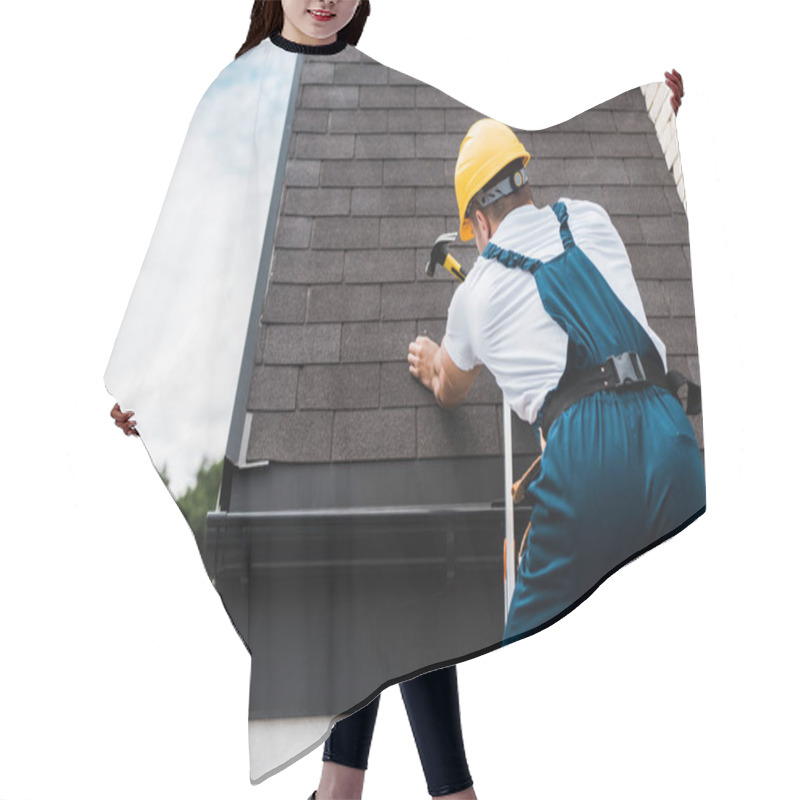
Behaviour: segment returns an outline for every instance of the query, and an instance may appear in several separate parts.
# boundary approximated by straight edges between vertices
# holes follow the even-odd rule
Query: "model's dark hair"
[[[236,58],[259,44],[266,38],[282,31],[284,20],[282,6],[280,0],[255,0],[251,13],[251,21],[246,40],[236,54]],[[347,41],[349,45],[356,45],[360,38],[365,24],[370,12],[370,0],[361,0],[352,19],[338,34],[338,39]]]

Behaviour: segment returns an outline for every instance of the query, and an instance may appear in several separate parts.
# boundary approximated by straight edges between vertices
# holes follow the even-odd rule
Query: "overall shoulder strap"
[[[528,257],[515,251],[502,248],[489,241],[481,256],[490,260],[495,260],[508,268],[519,269],[532,274],[543,264],[540,260]]]
[[[544,263],[538,259],[525,256],[515,251],[502,248],[490,241],[482,253],[483,258],[497,261],[508,268],[519,269],[532,274]],[[560,234],[563,246],[566,251],[576,246],[568,224],[568,212],[566,206],[563,202],[558,202],[551,206],[560,223]]]
[[[568,224],[568,211],[565,204],[559,201],[551,206],[560,224],[560,233],[563,245],[566,250],[576,246]]]

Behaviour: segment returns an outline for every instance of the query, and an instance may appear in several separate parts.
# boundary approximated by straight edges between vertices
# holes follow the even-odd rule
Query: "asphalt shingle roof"
[[[437,90],[391,70],[350,49],[335,57],[305,57],[291,137],[285,185],[248,406],[253,416],[247,448],[247,460],[301,463],[427,459],[467,455],[496,456],[502,452],[501,396],[489,373],[482,376],[463,407],[444,413],[409,374],[405,360],[408,343],[420,332],[440,341],[455,283],[444,271],[431,281],[423,272],[435,237],[458,228],[452,187],[455,159],[464,132],[480,115]],[[699,380],[686,216],[638,88],[548,130],[517,133],[534,158],[529,169],[536,205],[551,203],[562,197],[593,200],[606,207],[628,248],[649,320],[668,348],[670,365]],[[536,449],[526,426],[514,421],[515,454]],[[468,269],[475,257],[474,246],[456,245],[451,252]]]

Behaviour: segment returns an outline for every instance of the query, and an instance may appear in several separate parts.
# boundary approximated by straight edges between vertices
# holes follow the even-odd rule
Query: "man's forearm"
[[[443,351],[440,345],[435,354],[433,359],[431,383],[429,387],[433,394],[439,406],[443,408],[448,409],[455,407],[461,400],[462,396],[454,397],[453,387],[443,367]]]
[[[438,404],[443,408],[451,408],[459,404],[468,392],[474,381],[480,368],[477,367],[470,371],[460,370],[450,358],[445,349],[425,336],[420,336],[409,345],[409,367],[411,374],[432,392]]]

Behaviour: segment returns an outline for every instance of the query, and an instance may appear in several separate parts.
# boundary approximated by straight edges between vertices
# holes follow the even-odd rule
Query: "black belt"
[[[678,371],[665,372],[662,361],[657,355],[641,357],[636,353],[624,353],[611,357],[603,364],[575,372],[565,373],[556,389],[547,396],[541,417],[541,429],[545,439],[553,422],[567,408],[578,400],[595,392],[608,390],[621,391],[655,385],[666,389],[676,396],[683,386],[687,386],[686,413],[691,415],[698,414],[701,409],[701,393],[699,385],[690,381]]]

